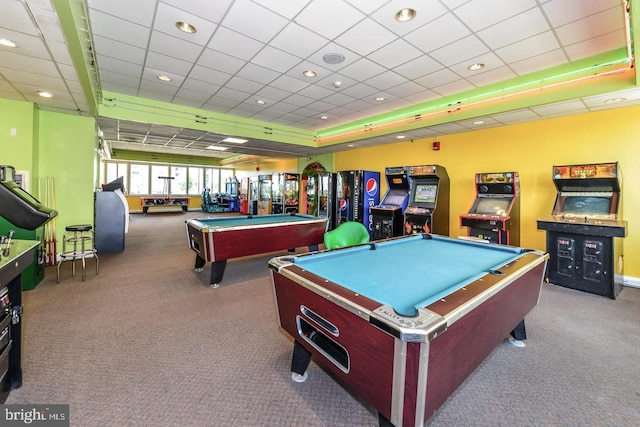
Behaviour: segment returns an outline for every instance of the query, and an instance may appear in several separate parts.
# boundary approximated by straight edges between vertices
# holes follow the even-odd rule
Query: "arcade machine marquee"
[[[553,180],[557,190],[557,196],[551,216],[537,220],[538,228],[547,232],[546,240],[547,250],[550,256],[547,274],[550,283],[608,297],[615,299],[622,289],[623,267],[622,239],[627,233],[627,223],[621,219],[621,172],[617,162],[586,165],[553,166]]]
[[[460,216],[461,226],[468,227],[468,236],[473,237],[495,243],[506,245],[519,246],[520,234],[520,210],[519,189],[519,177],[517,172],[502,172],[500,173],[479,173],[475,175],[476,191],[476,198],[468,213]]]

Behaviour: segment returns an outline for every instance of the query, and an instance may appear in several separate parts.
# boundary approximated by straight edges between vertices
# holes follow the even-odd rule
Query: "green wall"
[[[0,164],[10,165],[19,170],[30,171],[30,193],[43,202],[45,198],[45,177],[53,178],[55,182],[55,208],[59,213],[55,220],[58,240],[60,240],[66,226],[74,224],[93,224],[94,216],[94,190],[98,181],[96,169],[99,164],[99,157],[97,153],[97,140],[96,123],[94,118],[39,110],[33,103],[0,99]]]

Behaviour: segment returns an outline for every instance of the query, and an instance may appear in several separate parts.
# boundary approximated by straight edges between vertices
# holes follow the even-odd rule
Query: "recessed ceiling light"
[[[196,27],[191,24],[182,21],[178,21],[175,25],[179,30],[189,34],[192,34],[196,32]]]
[[[303,75],[307,77],[316,77],[318,73],[312,70],[307,70],[303,72]]]
[[[378,101],[383,101],[386,99],[383,97],[376,97],[375,100]]]
[[[262,99],[259,99],[255,101],[257,104],[264,105],[267,103],[266,101]]]
[[[335,88],[340,88],[342,84],[342,82],[340,81],[335,81],[337,82],[333,82],[335,83],[333,84]]]
[[[248,142],[249,141],[245,139],[230,137],[228,137],[224,139],[223,138],[222,142],[236,143],[241,144]]]
[[[475,121],[474,120],[473,125],[480,125],[485,123],[485,121],[481,120],[477,120],[479,121]]]
[[[224,151],[228,149],[228,147],[224,147],[217,145],[212,145],[207,147],[206,148],[206,149],[218,151]]]
[[[17,43],[12,40],[4,38],[0,38],[0,45],[8,47],[17,47]]]
[[[45,91],[37,91],[38,95],[45,98],[52,98],[53,96],[53,94],[49,92]]]
[[[336,64],[342,63],[345,59],[344,55],[337,53],[328,53],[323,56],[323,61],[329,64],[335,65]]]
[[[400,22],[406,22],[411,20],[414,19],[417,14],[417,12],[413,9],[409,8],[405,8],[400,10],[395,14],[395,19]]]
[[[328,116],[324,115],[320,117],[322,120],[327,120],[328,118]]]
[[[475,63],[468,66],[467,69],[471,71],[476,71],[481,69],[485,67],[485,64],[481,63]]]
[[[611,103],[622,102],[628,100],[625,98],[611,98],[613,99],[608,99],[603,102],[605,103]]]
[[[403,135],[397,135],[396,138],[399,139],[403,139],[406,137]]]
[[[168,76],[164,75],[160,75],[156,78],[162,81],[167,82],[172,81],[172,78]]]
[[[346,146],[350,147],[354,147],[356,145],[352,144],[349,144]]]

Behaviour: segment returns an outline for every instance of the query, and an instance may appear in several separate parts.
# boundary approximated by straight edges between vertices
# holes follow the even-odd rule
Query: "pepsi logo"
[[[345,199],[341,199],[339,204],[340,210],[345,210],[347,205],[347,201]]]
[[[369,196],[374,196],[378,191],[378,185],[377,181],[373,178],[369,178],[366,183],[366,191]]]

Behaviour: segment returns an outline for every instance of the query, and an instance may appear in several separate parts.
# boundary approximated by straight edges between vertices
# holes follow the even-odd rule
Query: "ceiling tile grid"
[[[416,18],[406,23],[393,19],[400,6],[393,0],[83,0],[88,10],[102,90],[314,131],[331,128],[503,81],[625,47],[624,0],[430,0],[405,0],[402,5],[417,10]],[[89,109],[51,0],[3,0],[3,12],[0,16],[0,37],[15,39],[18,49],[0,46],[0,96],[36,102],[40,107],[87,114]],[[484,126],[608,108],[601,104],[608,95],[549,106],[534,106],[486,120]],[[248,151],[251,143],[268,145],[271,153],[283,147],[283,156],[294,152],[289,145],[260,139],[213,156],[228,156],[230,152]],[[424,131],[426,135],[473,129],[467,124],[446,123]],[[177,30],[176,21],[187,21],[198,29],[190,35]],[[41,100],[35,92],[46,89],[55,92],[55,98]],[[472,63],[484,63],[484,69],[474,72],[466,68]],[[359,143],[334,145],[332,150],[351,149]],[[639,101],[634,91],[630,91],[625,105]],[[198,144],[156,144],[184,149]],[[303,71],[316,70],[317,78],[304,77]],[[343,58],[343,62],[325,61],[325,54],[333,54],[331,59]],[[157,76],[168,76],[172,81],[162,82]],[[127,145],[135,143],[129,131]]]

